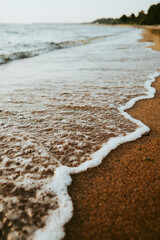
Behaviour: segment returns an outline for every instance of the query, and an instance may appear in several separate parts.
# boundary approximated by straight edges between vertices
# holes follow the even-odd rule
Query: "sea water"
[[[5,239],[28,239],[43,240],[62,239],[64,235],[63,225],[71,218],[73,209],[71,200],[67,192],[67,187],[71,182],[70,174],[79,172],[98,165],[109,152],[123,142],[134,140],[150,129],[144,124],[128,115],[124,110],[132,106],[139,99],[154,97],[155,89],[150,86],[155,77],[160,74],[156,71],[159,67],[159,53],[147,49],[147,44],[138,41],[141,37],[142,30],[137,28],[70,24],[32,24],[28,25],[0,24],[0,139],[0,238]]]

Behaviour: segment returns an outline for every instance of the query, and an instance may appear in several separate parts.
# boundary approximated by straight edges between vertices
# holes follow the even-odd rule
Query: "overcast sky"
[[[20,23],[43,22],[57,22],[61,23],[76,22],[87,22],[92,21],[98,18],[119,17],[124,14],[129,15],[133,12],[133,13],[137,14],[141,10],[147,11],[150,5],[159,3],[160,1],[154,0],[0,0],[0,22],[12,22]]]

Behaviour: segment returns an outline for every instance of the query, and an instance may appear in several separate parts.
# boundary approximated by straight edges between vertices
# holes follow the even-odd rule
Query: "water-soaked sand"
[[[74,207],[73,219],[65,226],[66,234],[65,240],[80,239],[80,240],[87,239],[97,240],[108,239],[155,239],[160,239],[160,164],[160,151],[159,149],[160,143],[160,76],[153,85],[157,91],[155,99],[143,100],[136,103],[132,109],[127,112],[133,117],[140,120],[147,125],[151,129],[150,133],[135,141],[123,144],[113,151],[104,159],[102,164],[98,167],[79,174],[72,176],[73,181],[69,189],[69,194],[72,199]],[[154,36],[150,34],[150,40],[154,42]]]

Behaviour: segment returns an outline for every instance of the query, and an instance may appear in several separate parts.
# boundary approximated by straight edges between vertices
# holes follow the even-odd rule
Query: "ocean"
[[[64,225],[72,217],[73,209],[72,202],[67,191],[67,186],[71,184],[70,174],[84,171],[88,168],[97,166],[110,151],[122,143],[135,140],[145,133],[149,131],[148,127],[138,120],[134,119],[126,113],[125,109],[132,107],[137,100],[154,97],[155,91],[151,84],[159,74],[159,53],[147,48],[148,43],[139,42],[143,30],[138,28],[79,24],[0,24],[0,213],[0,239],[25,239],[44,240],[61,239],[65,236]]]

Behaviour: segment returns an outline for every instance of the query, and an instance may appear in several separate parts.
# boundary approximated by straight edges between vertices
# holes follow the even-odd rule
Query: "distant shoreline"
[[[156,4],[151,5],[146,14],[143,10],[139,12],[139,13],[136,17],[134,13],[133,13],[129,16],[123,15],[119,18],[101,18],[96,20],[91,23],[95,24],[93,23],[100,24],[110,24],[114,25],[119,24],[130,24],[134,25],[134,24],[142,26],[145,25],[156,25],[160,24],[160,3]]]

